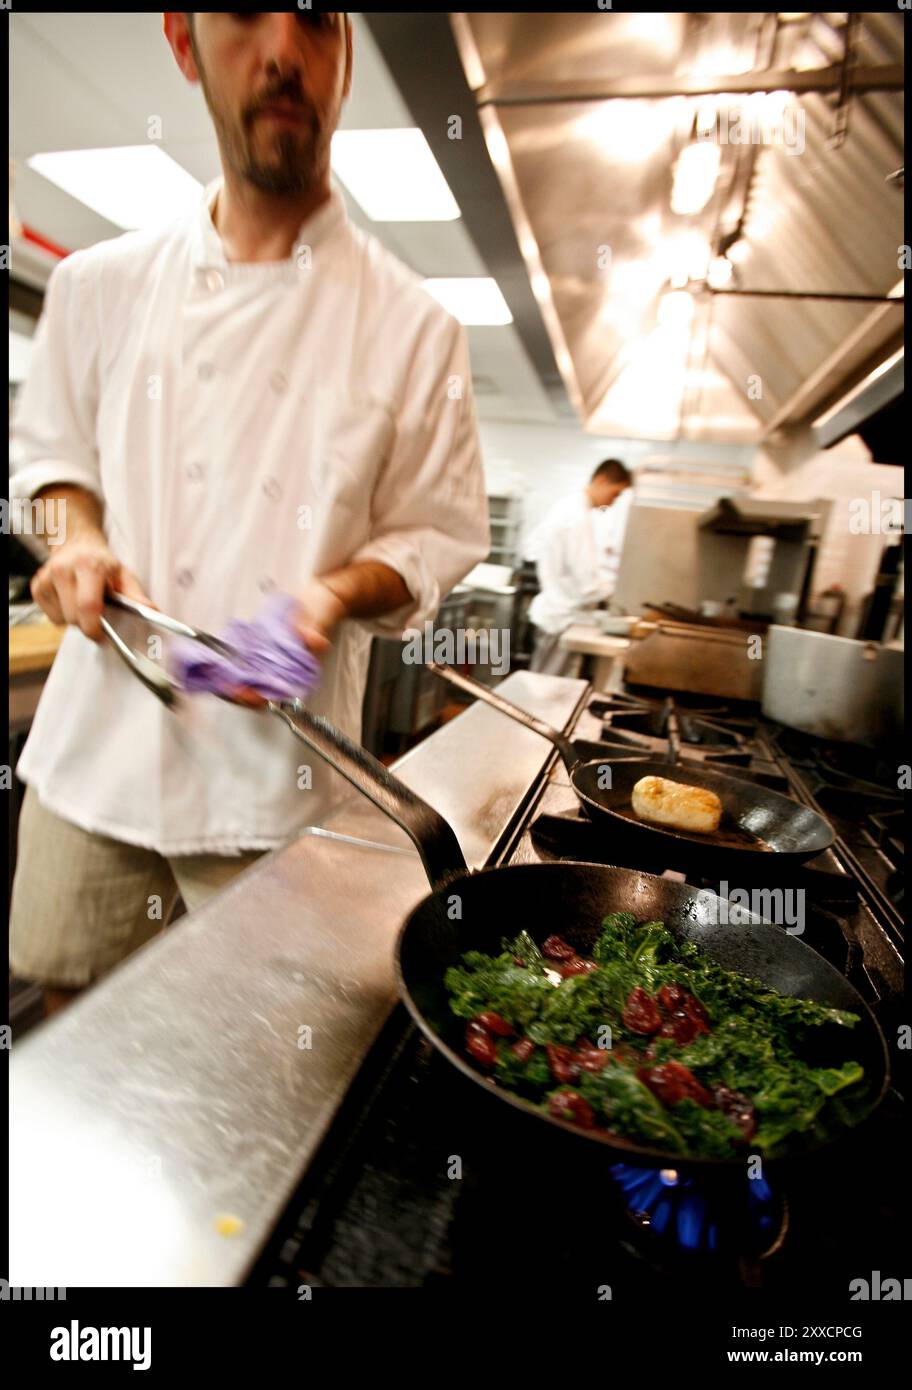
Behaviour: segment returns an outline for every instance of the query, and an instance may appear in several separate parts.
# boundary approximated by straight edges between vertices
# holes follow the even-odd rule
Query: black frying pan
[[[677,769],[666,761],[638,756],[618,758],[607,752],[593,761],[584,761],[566,737],[478,682],[454,670],[431,663],[429,668],[440,678],[474,696],[551,741],[560,753],[580,802],[592,820],[623,831],[630,846],[641,845],[644,853],[654,855],[663,845],[669,856],[669,865],[717,862],[724,851],[724,866],[732,871],[764,872],[762,860],[771,852],[796,864],[816,856],[831,845],[835,837],[832,827],[819,813],[772,789],[692,763]],[[724,809],[719,829],[712,834],[689,833],[641,821],[632,813],[631,790],[640,777],[655,775],[709,789],[717,795]]]
[[[844,1039],[844,1057],[861,1061],[870,1085],[863,1118],[873,1113],[889,1082],[887,1047],[877,1023],[858,992],[827,962],[796,937],[748,912],[738,912],[738,925],[720,925],[720,899],[714,894],[634,870],[568,862],[514,866],[469,872],[451,826],[368,753],[296,701],[274,706],[291,730],[404,829],[420,853],[433,889],[405,920],[396,944],[396,970],[401,997],[421,1030],[450,1064],[489,1093],[534,1120],[604,1147],[627,1160],[663,1166],[743,1170],[744,1159],[688,1159],[613,1136],[577,1129],[496,1086],[462,1052],[463,1023],[451,1016],[443,983],[444,971],[470,949],[499,953],[502,936],[525,928],[539,944],[555,930],[581,951],[589,951],[606,913],[629,910],[640,920],[663,919],[671,931],[691,939],[724,967],[745,973],[782,992],[858,1013],[861,1022]],[[460,899],[461,917],[455,921],[451,911],[454,894]]]

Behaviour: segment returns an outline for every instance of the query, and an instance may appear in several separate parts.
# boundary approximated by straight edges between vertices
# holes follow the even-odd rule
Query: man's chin
[[[278,196],[294,196],[306,192],[312,187],[314,180],[313,166],[310,159],[303,159],[292,168],[259,164],[250,164],[244,171],[245,177],[251,184],[262,192]]]
[[[307,190],[313,182],[314,160],[313,141],[308,137],[282,134],[279,147],[271,146],[269,155],[249,150],[244,175],[256,187],[265,192],[290,196]]]

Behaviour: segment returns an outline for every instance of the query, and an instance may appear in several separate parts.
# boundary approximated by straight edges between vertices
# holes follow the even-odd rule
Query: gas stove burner
[[[622,1192],[630,1220],[637,1229],[660,1244],[684,1253],[711,1254],[726,1252],[762,1259],[780,1248],[788,1228],[788,1208],[764,1178],[744,1179],[735,1187],[719,1186],[711,1181],[704,1184],[673,1169],[650,1169],[619,1163],[608,1170]]]
[[[681,743],[715,748],[737,748],[741,741],[737,733],[714,721],[681,712],[678,716],[678,726]],[[664,740],[667,736],[669,720],[667,710],[631,711],[618,711],[611,712],[610,727],[615,731],[624,730]]]
[[[896,783],[896,767],[884,753],[876,749],[861,745],[835,743],[780,726],[775,732],[774,741],[779,750],[794,762],[814,770],[829,785],[875,798],[881,797],[895,804],[902,799]]]
[[[602,742],[606,750],[617,755],[638,753],[645,758],[663,757],[667,754],[668,743],[665,737],[624,732],[614,723],[604,723],[602,733]],[[694,741],[684,741],[680,750],[680,762],[684,764],[688,762],[727,766],[749,766],[752,757],[750,751],[723,743],[715,744],[700,744]]]

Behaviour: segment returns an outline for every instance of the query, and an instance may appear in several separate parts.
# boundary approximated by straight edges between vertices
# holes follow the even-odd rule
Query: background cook
[[[632,498],[632,476],[624,464],[612,458],[597,465],[586,488],[576,492],[558,502],[530,536],[526,553],[536,563],[540,590],[529,607],[529,617],[536,629],[536,642],[529,670],[557,675],[569,674],[575,655],[560,646],[561,634],[575,622],[585,622],[591,610],[608,601],[614,593],[630,502]]]

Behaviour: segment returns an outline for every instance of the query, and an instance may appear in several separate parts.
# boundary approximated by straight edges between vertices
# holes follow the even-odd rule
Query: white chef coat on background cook
[[[536,561],[540,590],[529,606],[529,619],[545,633],[558,634],[576,621],[586,621],[587,612],[613,595],[619,568],[624,535],[634,489],[626,487],[609,508],[592,508],[584,491],[572,494],[557,503],[530,536],[526,549],[527,557]]]
[[[231,617],[253,618],[273,588],[295,593],[310,578],[356,560],[382,560],[401,574],[415,602],[372,622],[343,622],[309,705],[358,741],[371,633],[393,636],[434,616],[445,594],[489,551],[487,510],[465,331],[378,242],[350,224],[338,191],[302,224],[295,245],[309,250],[282,262],[229,263],[210,215],[221,178],[206,188],[199,210],[156,233],[131,232],[70,255],[52,271],[27,379],[16,402],[11,438],[11,496],[26,498],[51,482],[79,484],[103,498],[108,543],[162,611],[217,634]],[[210,695],[186,696],[172,713],[137,682],[108,643],[97,645],[69,627],[50,672],[17,771],[51,810],[83,828],[170,854],[273,848],[322,818],[346,785],[271,715],[232,706]],[[110,614],[135,645],[137,633]]]

